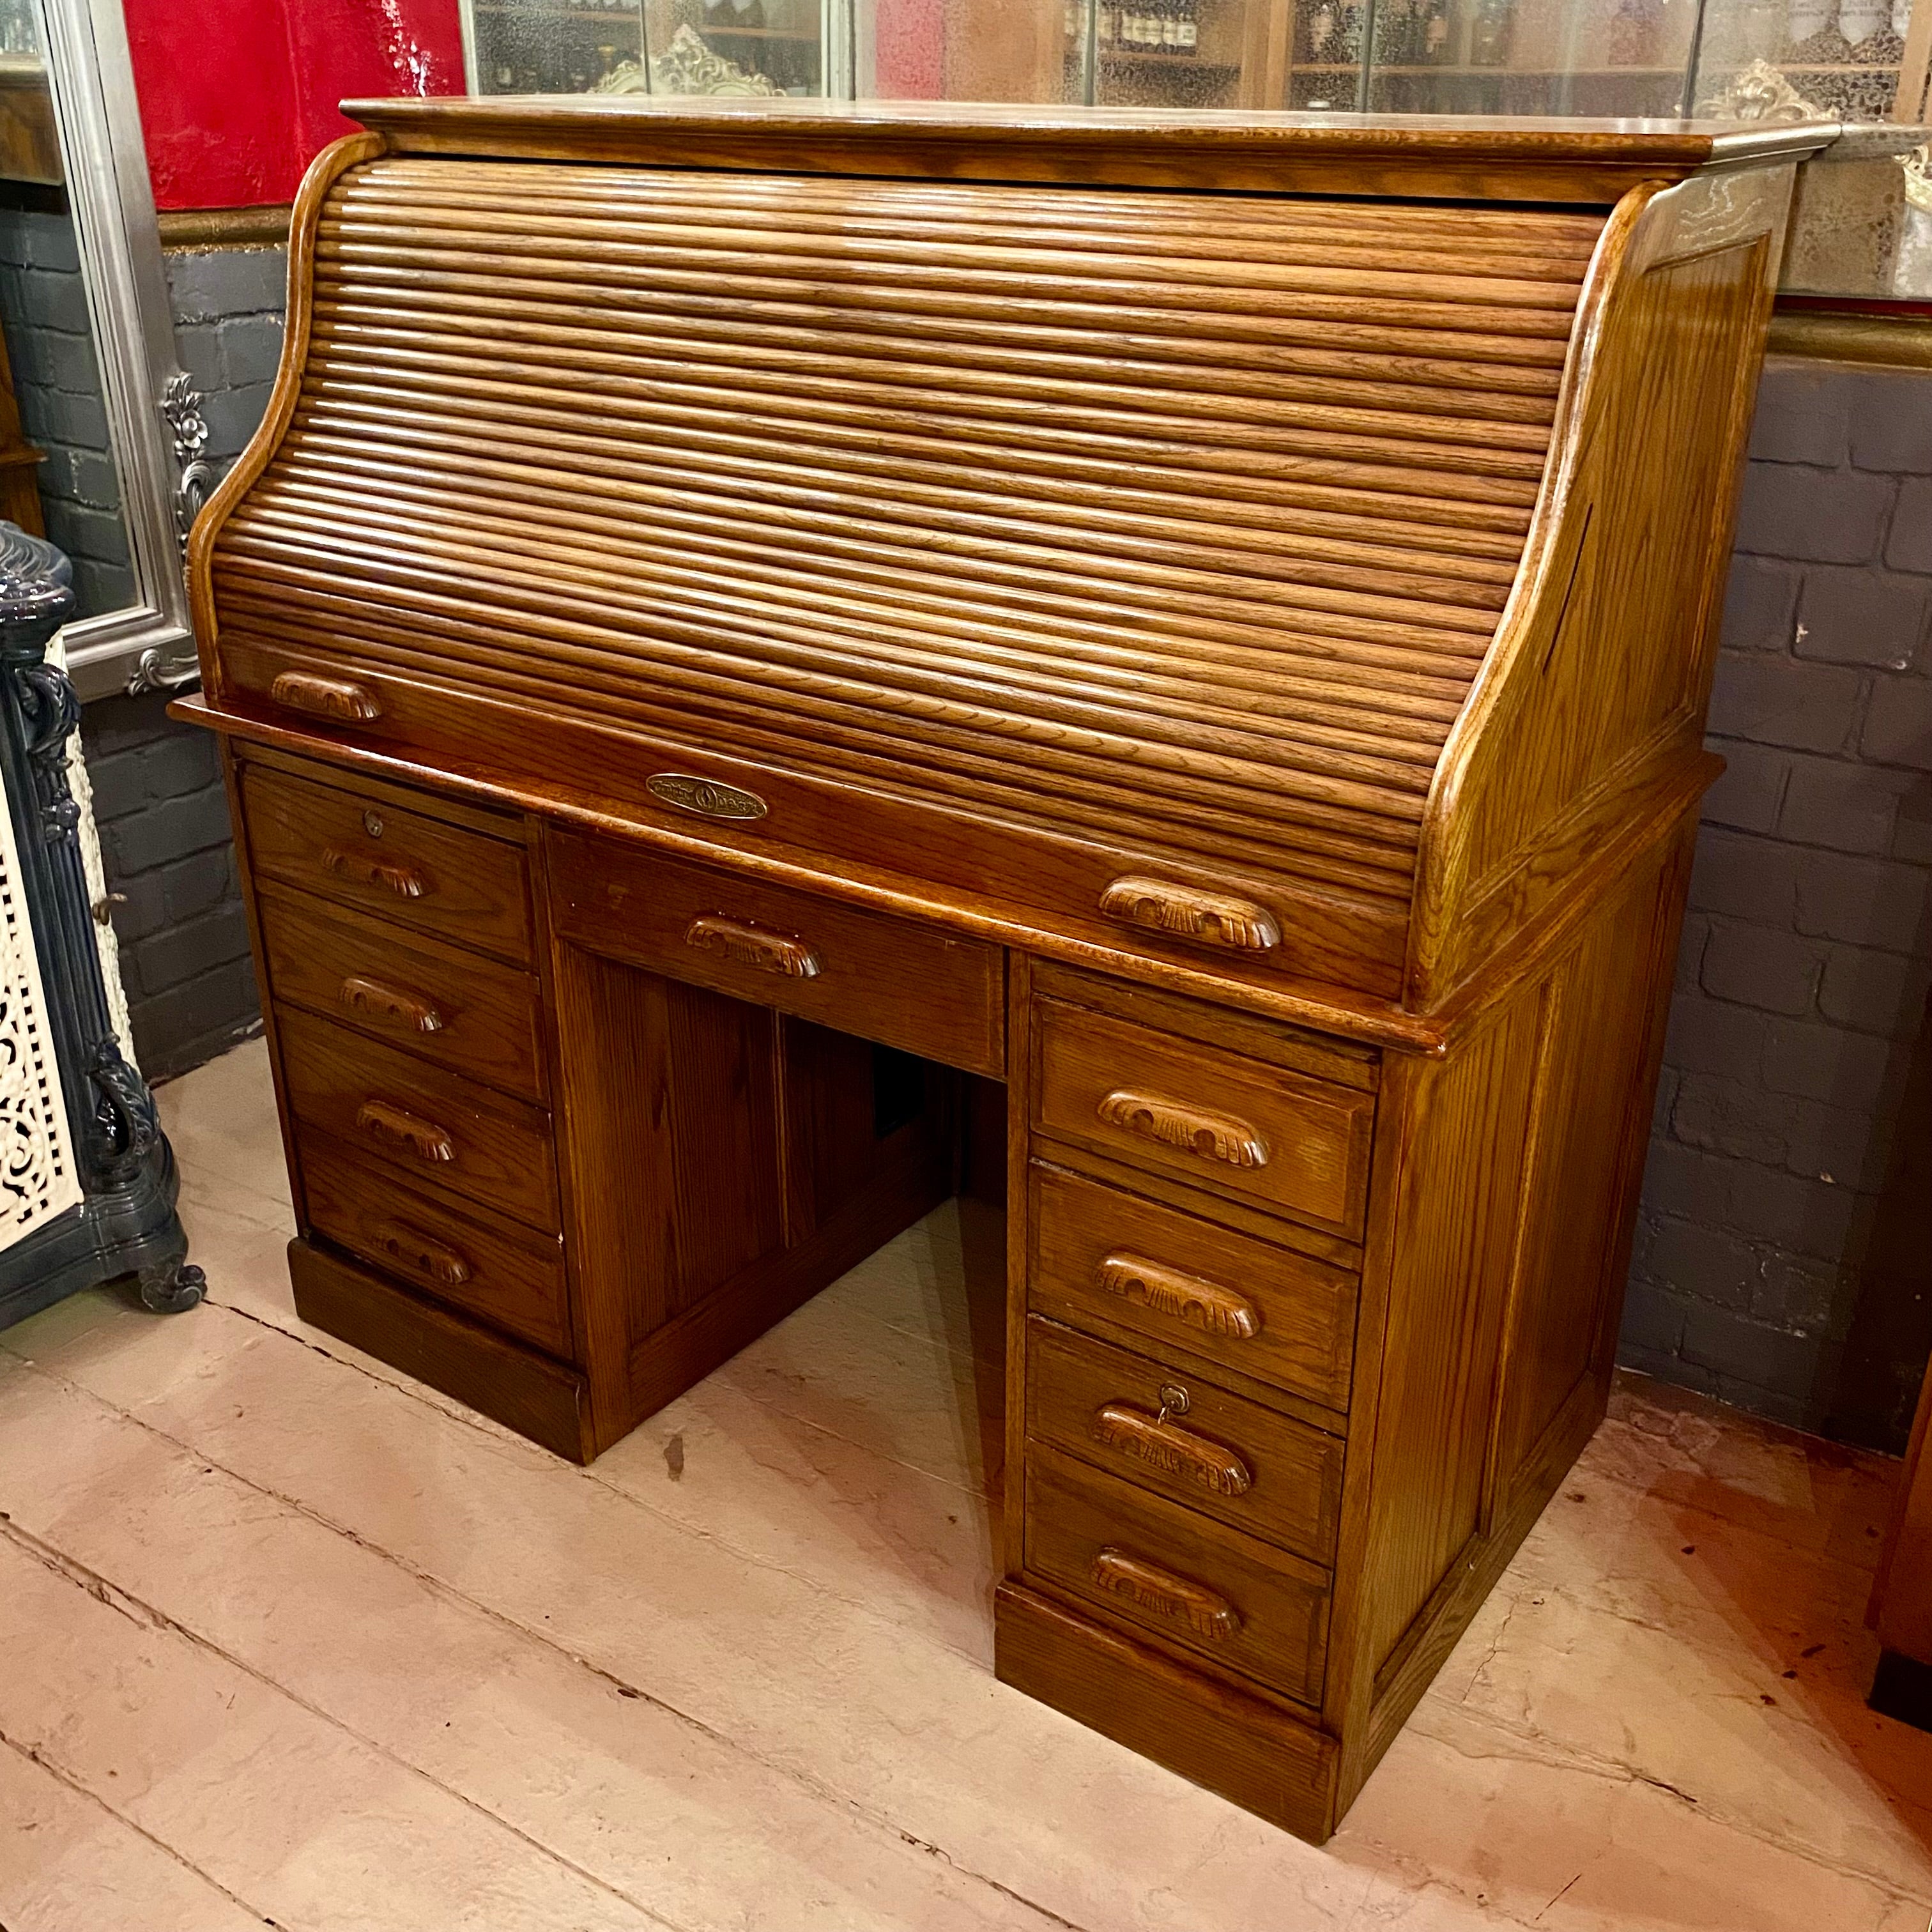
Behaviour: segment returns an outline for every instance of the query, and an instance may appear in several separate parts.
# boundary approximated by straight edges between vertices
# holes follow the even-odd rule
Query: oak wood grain
[[[1178,1355],[1286,1387],[1342,1414],[1348,1408],[1356,1299],[1354,1275],[1273,1244],[1246,1238],[1143,1198],[1045,1163],[1034,1163],[1029,1176],[1028,1298],[1034,1309],[1078,1328],[1124,1330],[1168,1360]],[[1239,1309],[1238,1322],[1221,1312]]]
[[[1066,1712],[1094,1729],[1287,1829],[1318,1842],[1328,1837],[1336,1746],[1295,1707],[1188,1669],[1144,1645],[1078,1616],[1039,1590],[1007,1581],[995,1596],[996,1670],[1000,1679]]]
[[[589,1462],[595,1451],[588,1438],[585,1383],[580,1373],[461,1316],[411,1294],[366,1268],[303,1238],[290,1244],[289,1261],[296,1310],[302,1319],[447,1394],[573,1462]]]
[[[330,1320],[502,1408],[567,1454],[594,1454],[958,1181],[998,1121],[941,1064],[1010,1080],[1002,1676],[1311,1838],[1332,1830],[1602,1411],[1698,796],[1717,766],[1700,744],[1736,485],[1794,160],[1828,130],[1000,110],[505,102],[388,105],[315,167],[295,210],[288,346],[265,424],[195,531],[190,564],[207,695],[178,706],[244,742],[251,880],[298,1208],[419,1283],[412,1292],[308,1245]],[[560,1334],[584,1372],[560,1388],[508,1340],[432,1306],[489,1279],[473,1171],[555,1133]],[[504,907],[529,878],[526,926],[433,922],[472,841]],[[506,1240],[533,1243],[549,1176],[502,1198]],[[1056,37],[1016,27],[1002,58],[1052,64]],[[1255,71],[1282,72],[1288,49],[1253,27]],[[361,1065],[423,1076],[356,1096]],[[358,811],[412,826],[411,850],[370,832]]]
[[[1004,958],[998,949],[717,871],[692,868],[644,852],[562,831],[550,835],[557,930],[566,938],[674,976],[996,1078],[1004,1070]],[[772,972],[752,952],[782,952],[788,946],[811,958],[812,972]],[[693,928],[715,933],[719,922],[754,935],[735,946],[693,941]]]
[[[1225,1527],[1219,1522],[1039,1444],[1027,1450],[1026,1574],[1113,1624],[1186,1653],[1204,1655],[1224,1668],[1304,1702],[1319,1704],[1328,1612],[1328,1570]]]
[[[403,152],[791,171],[1196,186],[1303,194],[1364,194],[1532,201],[1609,202],[1639,182],[1813,151],[1835,136],[1834,124],[1631,124],[1538,118],[1352,116],[1000,105],[969,89],[968,102],[813,103],[724,100],[649,103],[634,97],[476,101],[352,100],[346,110]]]
[[[1102,1150],[1214,1192],[1233,1192],[1346,1235],[1358,1232],[1366,1185],[1373,1097],[1228,1054],[1207,1060],[1152,1030],[1052,1001],[1041,1004],[1033,1118],[1040,1132]]]

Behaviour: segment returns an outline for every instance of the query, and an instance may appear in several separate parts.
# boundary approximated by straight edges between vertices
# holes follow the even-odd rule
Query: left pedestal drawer
[[[262,885],[257,887],[258,915],[272,993],[278,1006],[293,1004],[529,1101],[544,1098],[537,982],[524,970],[414,934],[403,937],[387,925],[318,898]]]
[[[572,1354],[562,1244],[470,1206],[460,1210],[370,1169],[320,1136],[302,1137],[298,1150],[309,1224],[319,1233],[418,1293],[476,1316],[562,1360]]]
[[[320,1132],[358,1150],[364,1160],[407,1185],[452,1192],[547,1233],[556,1234],[561,1224],[550,1120],[547,1112],[294,1007],[282,1006],[275,1016],[289,1107],[301,1129]]]
[[[520,963],[530,956],[530,919],[525,854],[516,820],[484,832],[482,815],[468,812],[460,824],[397,803],[387,788],[356,793],[252,764],[244,768],[241,781],[252,865],[259,875],[358,908],[380,917]]]

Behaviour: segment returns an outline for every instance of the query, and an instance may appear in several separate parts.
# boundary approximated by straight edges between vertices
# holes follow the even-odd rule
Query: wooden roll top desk
[[[311,172],[295,212],[287,348],[266,422],[194,533],[204,694],[182,710],[224,733],[299,1225],[290,1262],[302,1314],[569,1456],[588,1460],[958,1185],[963,1120],[1004,1083],[1009,1255],[1006,1574],[995,1606],[1000,1676],[1294,1831],[1331,1830],[1603,1413],[1698,798],[1718,767],[1701,740],[1736,489],[1795,164],[1830,128],[1452,122],[597,101],[374,103]]]

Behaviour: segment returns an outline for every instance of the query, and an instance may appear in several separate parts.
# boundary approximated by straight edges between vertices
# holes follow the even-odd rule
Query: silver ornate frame
[[[195,647],[182,570],[183,535],[211,476],[201,454],[207,436],[199,396],[180,368],[121,0],[38,0],[64,164],[118,478],[136,596],[128,607],[69,625],[62,634],[68,664],[82,698],[183,686],[196,676]]]

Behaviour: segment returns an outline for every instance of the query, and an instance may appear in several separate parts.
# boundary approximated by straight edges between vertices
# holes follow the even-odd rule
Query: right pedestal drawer
[[[1156,1356],[1177,1350],[1272,1384],[1342,1414],[1348,1408],[1358,1294],[1355,1274],[1291,1250],[1237,1234],[1196,1216],[1038,1160],[1030,1168],[1029,1308],[1077,1328],[1128,1332]]]
[[[1025,1566],[1036,1577],[1116,1623],[1149,1631],[1294,1698],[1319,1703],[1330,1604],[1329,1573],[1036,1444],[1028,1450]]]
[[[1323,1565],[1332,1562],[1342,1475],[1343,1440],[1229,1392],[1196,1375],[1063,1329],[1036,1316],[1029,1319],[1027,1427],[1030,1437]]]
[[[1042,1132],[1355,1240],[1362,1233],[1376,1096],[1058,1000],[1041,1000],[1036,1006],[1038,1058],[1031,1124]]]

